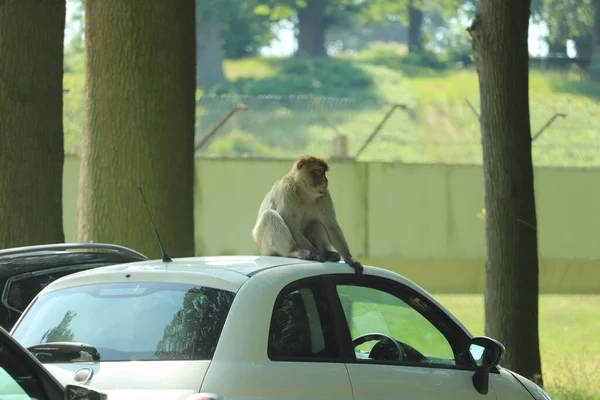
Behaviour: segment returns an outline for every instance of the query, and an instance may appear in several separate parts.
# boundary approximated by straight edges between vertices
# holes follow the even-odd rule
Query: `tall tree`
[[[297,13],[298,19],[298,47],[296,53],[297,56],[307,56],[322,57],[327,55],[325,44],[325,36],[327,27],[327,23],[325,13],[327,5],[327,0],[306,0],[306,6],[299,8]]]
[[[223,68],[223,53],[221,39],[221,16],[224,4],[224,0],[196,0],[196,57],[197,61],[196,72],[196,83],[199,87],[204,88],[216,83],[224,82],[226,79]]]
[[[64,241],[62,214],[62,177],[64,156],[62,115],[63,105],[62,95],[63,47],[66,7],[65,0],[11,0],[0,2],[0,171],[0,220],[2,224],[0,231],[0,248]]]
[[[191,256],[194,252],[193,198],[195,91],[195,0],[169,0],[143,1],[102,0],[85,2],[86,89],[84,129],[78,212],[78,237],[80,241],[114,242],[128,246],[154,257],[160,255],[148,215],[136,186],[141,185],[165,245],[171,256]]]
[[[596,81],[600,81],[600,0],[594,0],[593,5],[593,12],[594,18],[592,36],[592,61],[590,69],[590,75],[592,80]]]
[[[538,280],[537,227],[531,147],[531,137],[528,92],[528,31],[531,0],[481,0],[479,9],[469,29],[479,78],[481,109],[480,119],[485,193],[487,257],[485,296],[485,334],[500,340],[506,345],[507,351],[503,365],[541,384],[542,380],[538,331]]]
[[[412,0],[408,0],[407,6],[408,18],[408,47],[409,53],[418,53],[423,51],[424,47],[423,28],[422,30],[423,22],[423,11],[418,1]]]
[[[269,15],[272,21],[293,20],[296,24],[296,36],[298,44],[296,56],[303,56],[322,57],[327,55],[326,46],[326,34],[329,28],[349,22],[350,18],[366,8],[368,3],[354,0],[257,0],[261,3],[255,7],[254,13],[258,15]]]
[[[272,30],[272,22],[269,15],[262,15],[254,12],[255,8],[259,4],[259,0],[229,0],[225,2],[226,6],[221,15],[221,32],[223,52],[226,58],[232,58],[236,59],[249,56],[258,55],[260,48],[269,44],[276,36]]]
[[[578,58],[589,59],[592,55],[592,31],[594,22],[593,5],[594,0],[544,0],[541,9],[541,17],[549,26],[549,35],[548,40],[549,44],[557,43],[566,43],[567,40],[572,39],[575,43]]]

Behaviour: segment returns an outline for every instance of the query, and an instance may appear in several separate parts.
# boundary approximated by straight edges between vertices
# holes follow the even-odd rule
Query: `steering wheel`
[[[396,340],[389,336],[381,333],[369,333],[367,334],[361,335],[354,339],[353,340],[354,348],[368,341],[375,340],[379,340],[382,344],[382,339],[386,339],[395,345],[398,351],[398,361],[402,361],[406,358],[406,354],[404,350]],[[374,347],[371,351],[376,348]]]

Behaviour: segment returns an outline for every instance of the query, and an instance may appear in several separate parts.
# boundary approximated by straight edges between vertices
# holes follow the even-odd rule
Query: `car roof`
[[[275,256],[238,255],[236,256],[202,256],[179,258],[174,258],[169,262],[165,262],[160,259],[148,260],[110,265],[74,273],[56,280],[46,287],[45,292],[75,285],[90,284],[111,281],[119,281],[124,274],[128,276],[143,275],[147,279],[153,276],[152,280],[163,280],[167,279],[161,274],[167,274],[173,277],[177,276],[181,279],[203,280],[208,279],[214,284],[220,283],[219,288],[236,291],[241,285],[253,276],[268,270],[277,270],[281,272],[289,266],[302,267],[307,273],[311,270],[316,268],[320,274],[352,273],[352,268],[343,262],[322,262],[304,260],[296,258]],[[381,268],[365,265],[365,273],[382,276],[391,277],[418,291],[423,291],[418,285],[401,275]],[[340,264],[348,267],[340,269]]]
[[[12,248],[0,250],[0,280],[14,275],[48,269],[61,266],[70,266],[93,263],[99,263],[116,264],[147,260],[146,256],[134,250],[118,245],[102,243],[56,243]]]
[[[270,256],[204,256],[194,257],[174,258],[169,262],[165,262],[159,259],[125,263],[103,267],[100,269],[105,272],[114,271],[125,272],[142,268],[147,270],[152,269],[156,271],[162,270],[174,273],[187,273],[194,272],[201,273],[209,269],[214,269],[232,272],[250,277],[262,270],[275,267],[294,264],[304,264],[310,261],[293,258]]]

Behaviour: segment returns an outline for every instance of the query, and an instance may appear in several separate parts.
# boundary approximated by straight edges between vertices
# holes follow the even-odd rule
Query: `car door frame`
[[[307,288],[313,290],[317,304],[317,308],[322,326],[324,321],[330,325],[331,330],[327,332],[323,332],[325,341],[335,349],[338,355],[330,357],[293,357],[273,356],[269,350],[269,343],[267,343],[267,356],[270,361],[276,362],[281,361],[300,362],[338,363],[342,364],[346,363],[345,347],[339,340],[338,322],[336,318],[336,304],[331,302],[326,279],[322,276],[311,276],[296,280],[282,287],[277,296],[273,304],[273,311],[284,295],[298,289]],[[268,334],[270,338],[272,325],[269,325]],[[273,323],[273,314],[271,314],[271,323]]]
[[[456,362],[455,366],[444,364],[444,368],[469,370],[475,372],[474,368],[469,365],[468,350],[468,342],[471,337],[436,305],[420,293],[398,281],[383,277],[372,275],[363,275],[359,276],[346,274],[337,274],[324,277],[324,282],[328,298],[331,305],[331,311],[336,327],[340,330],[336,331],[341,347],[341,353],[345,363],[357,362],[354,354],[351,335],[341,302],[335,288],[336,284],[351,285],[358,283],[362,287],[367,287],[385,292],[404,301],[408,295],[415,295],[425,302],[436,316],[442,318],[432,319],[422,313],[416,308],[412,306],[410,307],[415,310],[443,334],[453,351]],[[400,365],[411,365],[424,367],[429,365],[419,363],[388,361],[381,361],[371,362],[367,360],[361,360],[360,363],[370,363]],[[432,364],[431,368],[439,368],[440,364]]]
[[[204,392],[218,393],[228,399],[262,398],[269,399],[281,398],[278,394],[284,391],[289,391],[285,397],[291,400],[310,398],[353,400],[352,387],[337,335],[337,329],[322,276],[318,274],[306,276],[299,268],[293,277],[284,277],[276,284],[269,278],[267,288],[261,284],[249,285],[245,283],[240,289],[233,303],[212,361],[199,389]],[[328,332],[323,331],[326,344],[332,338],[336,355],[327,357],[271,357],[268,350],[274,311],[282,296],[292,291],[309,287],[313,293],[321,321],[330,325]],[[251,352],[244,352],[244,346],[235,332],[241,331],[246,323],[239,313],[253,310],[254,316],[261,324],[253,323],[245,333],[246,341],[253,344]],[[265,385],[270,385],[268,395],[258,388]],[[306,382],[299,390],[292,390],[300,382]],[[236,382],[235,388],[228,384],[228,380]],[[329,309],[323,313],[323,306]],[[241,301],[240,296],[246,297]]]
[[[440,369],[445,370],[463,371],[474,374],[477,369],[469,363],[468,343],[473,336],[462,328],[434,303],[420,292],[399,281],[386,277],[374,275],[333,274],[323,276],[325,288],[330,306],[330,311],[334,320],[334,325],[341,349],[341,354],[346,364],[374,365]],[[356,359],[351,333],[340,298],[336,290],[337,284],[346,285],[357,285],[383,291],[404,301],[409,295],[415,295],[429,306],[435,318],[428,317],[411,305],[411,308],[417,312],[443,334],[453,351],[456,365],[433,364],[393,361]],[[489,369],[489,374],[501,375],[497,366]],[[474,386],[472,391],[478,394]]]
[[[56,399],[63,399],[65,395],[65,389],[51,373],[27,350],[16,341],[4,328],[0,327],[0,343],[7,347],[10,352],[20,356],[21,360],[25,363],[26,367],[32,371],[35,375],[36,380],[40,390],[46,395],[49,400]]]

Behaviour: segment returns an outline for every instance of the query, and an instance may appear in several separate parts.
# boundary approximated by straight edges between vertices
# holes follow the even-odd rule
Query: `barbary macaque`
[[[312,156],[304,156],[295,162],[289,172],[273,184],[260,206],[256,223],[252,231],[252,235],[262,255],[293,257],[308,260],[339,262],[341,257],[348,265],[354,268],[357,275],[362,274],[363,265],[351,255],[346,239],[337,221],[332,200],[328,188],[328,180],[326,176],[328,165],[326,161]]]

